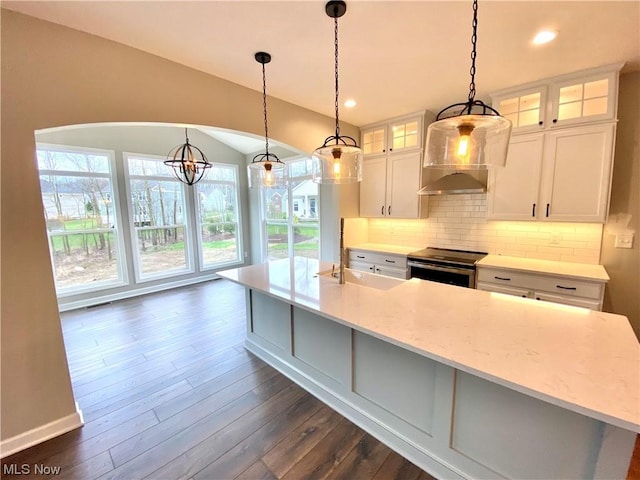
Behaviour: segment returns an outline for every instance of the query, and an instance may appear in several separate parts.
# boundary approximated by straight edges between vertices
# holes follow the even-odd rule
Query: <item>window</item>
[[[268,260],[298,256],[313,258],[319,258],[319,218],[318,185],[311,180],[312,176],[311,163],[310,158],[286,162],[289,169],[289,185],[281,189],[263,189],[262,194],[262,211],[264,235],[266,246],[265,256]]]
[[[190,254],[187,219],[185,213],[185,190],[183,184],[176,179],[160,158],[126,155],[129,184],[129,211],[133,234],[136,272],[139,279],[147,279],[176,274],[182,274],[193,269]]]
[[[196,184],[196,193],[198,201],[198,209],[200,256],[200,263],[201,269],[213,268],[228,263],[241,261],[241,250],[239,230],[238,171],[238,166],[229,165],[213,164],[205,178]]]
[[[43,204],[56,287],[59,295],[97,290],[107,287],[125,284],[124,250],[119,225],[118,204],[112,200],[117,198],[116,185],[113,174],[114,161],[109,152],[91,149],[65,148],[38,144],[37,155]]]

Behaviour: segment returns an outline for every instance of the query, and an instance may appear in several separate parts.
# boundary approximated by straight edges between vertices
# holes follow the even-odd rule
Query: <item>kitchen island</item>
[[[341,285],[327,273],[332,265],[299,257],[219,272],[221,276],[245,286],[247,294],[247,349],[252,352],[399,453],[438,478],[625,478],[640,423],[640,347],[626,317],[413,279],[404,281],[381,276],[348,271],[347,284]]]

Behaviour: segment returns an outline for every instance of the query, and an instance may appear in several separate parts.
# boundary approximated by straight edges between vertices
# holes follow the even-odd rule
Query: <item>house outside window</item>
[[[279,189],[262,189],[262,214],[265,249],[263,259],[268,260],[298,256],[313,258],[319,258],[319,196],[318,185],[312,181],[311,159],[304,158],[299,160],[287,161],[287,167],[289,171],[289,186]]]

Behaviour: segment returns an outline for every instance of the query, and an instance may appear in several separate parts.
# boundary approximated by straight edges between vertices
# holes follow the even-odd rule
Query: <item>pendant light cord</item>
[[[334,19],[334,28],[335,38],[334,42],[335,50],[335,106],[336,128],[336,144],[338,141],[340,129],[339,124],[339,86],[338,63],[338,20],[337,15]]]
[[[269,151],[268,130],[267,114],[266,91],[266,82],[265,63],[262,63],[263,88],[263,107],[264,117],[265,139],[265,149],[268,158]]]
[[[469,102],[469,108],[471,108],[471,105],[474,101],[475,96],[476,92],[475,84],[476,64],[476,60],[477,52],[476,54],[477,31],[478,19],[477,21],[478,0],[473,0],[473,9],[472,34],[471,41],[472,39],[472,46],[471,59],[472,61],[470,70],[471,80],[469,87],[469,94],[468,98]]]

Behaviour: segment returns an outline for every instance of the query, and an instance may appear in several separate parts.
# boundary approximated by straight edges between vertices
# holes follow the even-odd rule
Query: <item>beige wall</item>
[[[618,122],[615,150],[615,157],[609,214],[627,213],[632,215],[629,227],[636,231],[632,249],[620,249],[614,247],[614,236],[607,233],[606,227],[603,236],[601,262],[606,268],[611,278],[606,290],[605,297],[604,310],[625,315],[628,317],[638,337],[640,338],[640,71],[621,76],[619,92]]]
[[[210,125],[262,135],[261,93],[248,89],[123,45],[2,9],[1,21],[2,135],[1,158],[1,332],[1,440],[5,440],[75,412],[48,252],[35,157],[34,130],[86,123],[145,121]],[[276,99],[269,99],[269,124],[271,137],[304,151],[312,151],[335,128],[332,119]],[[358,137],[358,128],[345,124],[342,131],[348,135]],[[254,61],[250,54],[245,61]]]

